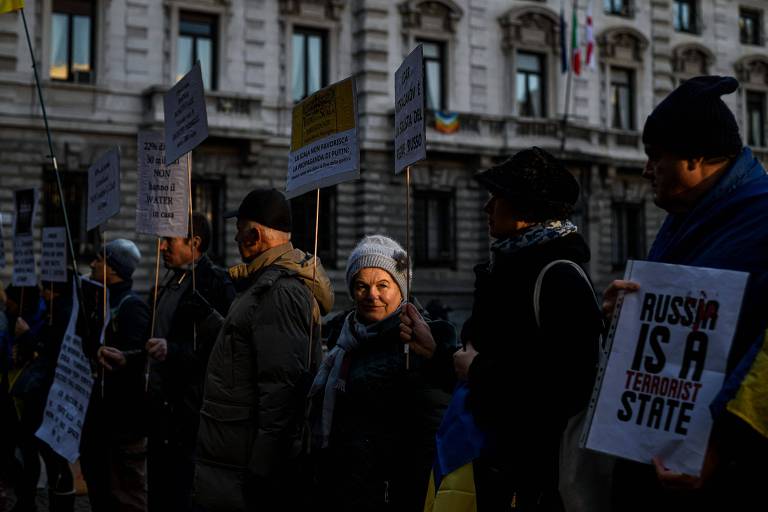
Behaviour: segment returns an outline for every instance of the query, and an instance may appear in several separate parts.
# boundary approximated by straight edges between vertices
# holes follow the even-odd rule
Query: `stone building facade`
[[[393,174],[394,69],[419,41],[428,55],[427,84],[432,108],[459,114],[459,131],[448,134],[434,130],[434,114],[428,115],[427,160],[413,167],[412,235],[415,269],[414,291],[423,301],[436,297],[453,309],[452,318],[460,323],[470,306],[474,264],[487,256],[489,241],[482,207],[488,195],[473,182],[472,174],[523,148],[538,145],[559,154],[582,183],[583,196],[575,216],[593,251],[590,272],[599,287],[622,272],[626,258],[643,257],[662,218],[640,176],[645,159],[640,134],[646,114],[683,79],[703,73],[737,75],[744,87],[726,99],[761,159],[768,155],[765,130],[768,64],[764,1],[754,0],[591,0],[597,56],[595,67],[573,76],[564,151],[560,153],[568,75],[561,72],[560,0],[27,0],[26,14],[41,74],[55,151],[62,170],[79,255],[84,266],[100,235],[86,232],[83,206],[86,169],[106,149],[120,145],[122,162],[122,210],[105,227],[106,238],[125,237],[137,241],[145,258],[136,276],[136,288],[146,292],[153,282],[155,240],[135,233],[137,130],[163,128],[162,95],[197,58],[205,72],[210,137],[193,155],[194,207],[212,218],[216,239],[212,252],[222,264],[237,262],[233,224],[222,221],[221,212],[235,208],[248,190],[257,186],[284,187],[293,101],[318,87],[354,75],[357,81],[362,178],[321,192],[320,251],[336,287],[340,307],[347,303],[343,274],[346,257],[360,236],[381,231],[405,242],[405,197],[404,178]],[[4,216],[8,265],[0,274],[5,283],[11,278],[10,216],[13,189],[38,186],[43,192],[37,221],[40,227],[61,222],[27,44],[19,14],[0,15],[0,210]],[[314,194],[295,200],[296,244],[311,249]],[[577,9],[582,41],[588,0],[579,0]],[[571,1],[564,12],[570,28]]]

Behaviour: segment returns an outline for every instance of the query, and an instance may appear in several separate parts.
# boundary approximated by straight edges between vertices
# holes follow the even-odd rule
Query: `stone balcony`
[[[459,113],[459,130],[451,134],[442,133],[435,129],[435,112],[427,112],[426,118],[427,128],[427,146],[429,150],[449,153],[462,152],[471,150],[492,155],[507,154],[525,147],[536,145],[556,152],[560,150],[563,132],[562,120],[553,118],[542,119],[508,116],[482,115],[470,113]],[[635,164],[645,160],[640,132],[609,129],[598,126],[588,125],[578,120],[569,121],[566,130],[566,156],[589,155],[596,160],[617,160],[621,162]]]

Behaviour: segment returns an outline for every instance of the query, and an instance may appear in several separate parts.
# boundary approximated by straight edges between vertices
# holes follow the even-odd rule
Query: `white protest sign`
[[[115,215],[119,213],[120,205],[120,159],[119,148],[115,147],[100,157],[88,170],[88,201],[86,230],[90,230],[102,224]]]
[[[4,240],[3,223],[3,217],[0,212],[0,269],[5,268],[6,264],[6,260]]]
[[[187,162],[188,155],[183,156],[175,162],[166,166],[165,159],[165,141],[161,133],[143,131],[138,134],[138,166],[139,180],[137,196],[136,225],[136,232],[161,237],[187,237],[189,218],[189,188]]]
[[[42,248],[40,264],[41,276],[41,281],[66,282],[67,278],[66,255],[66,235],[64,227],[44,227],[42,233]]]
[[[403,62],[395,74],[395,173],[399,173],[408,166],[426,158],[426,140],[424,86],[424,65],[422,45],[418,45]]]
[[[23,189],[14,191],[14,210],[13,233],[14,237],[19,236],[32,235],[39,193],[37,189]]]
[[[713,421],[708,406],[720,390],[724,380],[727,360],[736,328],[748,274],[740,272],[636,261],[629,261],[625,278],[641,284],[639,291],[624,296],[609,334],[610,351],[605,368],[601,368],[590,407],[591,419],[584,431],[583,441],[587,448],[646,463],[656,456],[672,471],[693,475],[700,474]]]
[[[357,137],[357,116],[355,83],[353,78],[349,78],[322,89],[305,99],[294,107],[292,114],[291,148],[289,154],[286,194],[289,198],[297,196],[314,189],[333,185],[359,177],[359,149]]]
[[[35,286],[37,282],[34,251],[34,240],[32,235],[20,235],[13,238],[13,259],[12,282],[13,286]]]
[[[166,161],[170,163],[174,162],[182,155],[191,151],[208,137],[208,124],[200,62],[198,61],[186,75],[164,95],[164,106]]]
[[[78,459],[82,429],[94,381],[92,375],[90,363],[83,350],[81,338],[75,332],[79,308],[75,286],[73,281],[72,298],[72,310],[68,326],[64,335],[52,384],[47,399],[42,422],[35,435],[50,446],[54,451],[72,463]]]

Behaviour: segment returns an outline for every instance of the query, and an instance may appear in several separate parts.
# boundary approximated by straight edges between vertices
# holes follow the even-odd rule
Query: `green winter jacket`
[[[322,265],[317,265],[316,284],[312,287],[313,265],[311,256],[286,243],[264,252],[248,265],[235,267],[230,273],[240,291],[231,306],[210,356],[207,370],[197,445],[194,499],[198,505],[211,512],[243,510],[272,503],[287,499],[282,490],[290,487],[290,480],[297,473],[296,460],[301,450],[306,395],[321,356],[319,328],[321,315],[333,308],[333,290]],[[309,353],[310,311],[315,319],[311,358]]]

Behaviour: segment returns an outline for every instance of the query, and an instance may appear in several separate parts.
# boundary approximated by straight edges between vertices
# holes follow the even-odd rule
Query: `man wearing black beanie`
[[[726,404],[734,395],[754,359],[768,324],[768,174],[749,148],[743,146],[736,119],[720,97],[738,90],[739,83],[733,77],[701,76],[686,81],[661,102],[648,117],[642,134],[648,160],[642,175],[652,183],[655,204],[669,213],[648,254],[649,261],[743,271],[751,274],[727,366],[726,382],[720,394],[710,406],[715,422],[701,478],[675,474],[666,469],[660,459],[654,459],[654,467],[626,461],[618,461],[614,478],[614,509],[624,512],[646,510],[750,510],[752,500],[763,484],[755,468],[764,468],[768,442],[745,422],[726,410]],[[619,291],[635,291],[640,287],[635,283],[617,280],[605,291],[604,308],[606,314],[611,314]]]
[[[315,257],[293,247],[290,241],[292,222],[289,201],[277,189],[257,189],[247,194],[237,210],[226,215],[237,218],[237,234],[235,238],[243,263],[229,270],[238,293],[231,306],[211,352],[207,368],[197,441],[194,499],[197,506],[207,512],[223,512],[249,510],[279,511],[307,510],[299,501],[306,497],[306,483],[301,477],[307,474],[300,461],[307,433],[303,428],[307,394],[321,356],[319,319],[332,309],[333,293],[329,278]]]

